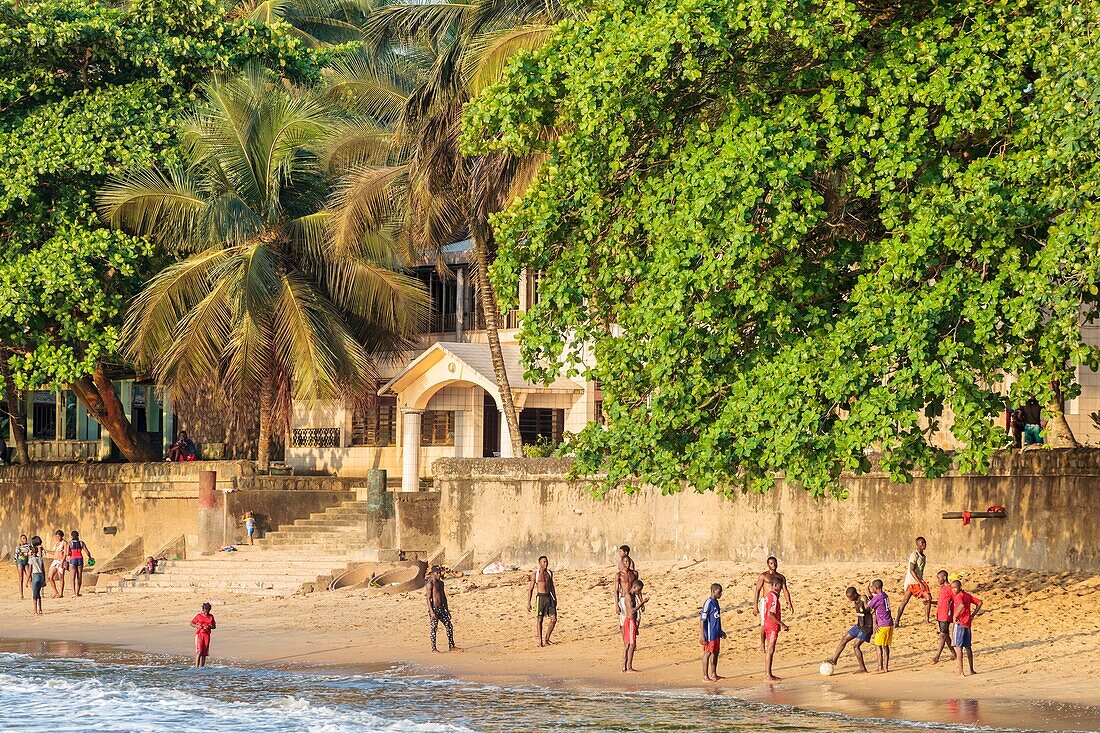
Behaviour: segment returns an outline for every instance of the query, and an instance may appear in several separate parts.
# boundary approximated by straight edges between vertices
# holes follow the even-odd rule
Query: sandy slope
[[[527,575],[521,572],[448,580],[460,654],[429,654],[424,595],[375,596],[363,591],[330,592],[272,599],[220,594],[213,597],[219,625],[213,646],[215,656],[270,664],[319,663],[339,665],[408,662],[425,672],[557,686],[611,686],[632,689],[703,688],[755,699],[852,712],[933,720],[1089,728],[1100,727],[1100,708],[996,705],[993,700],[1044,700],[1100,707],[1100,576],[1040,573],[993,567],[947,569],[965,572],[967,589],[985,600],[985,611],[974,623],[977,676],[958,680],[950,663],[928,664],[935,644],[934,626],[923,624],[923,607],[911,602],[895,638],[893,670],[889,675],[853,675],[854,659],[847,652],[833,677],[821,679],[816,668],[849,624],[843,587],[883,577],[897,608],[903,564],[782,566],[790,581],[796,611],[785,618],[792,630],[781,637],[776,671],[785,681],[771,686],[762,681],[757,619],[751,608],[753,583],[760,568],[729,562],[647,562],[643,555],[636,559],[651,600],[643,621],[636,664],[642,674],[625,676],[619,672],[621,644],[608,586],[613,567],[557,571],[560,619],[553,647],[537,649],[533,617],[526,612]],[[153,651],[189,654],[193,638],[187,623],[205,597],[190,594],[114,593],[46,601],[46,616],[31,619],[28,602],[19,602],[12,578],[0,588],[0,613],[7,621],[0,636],[113,643]],[[718,672],[728,678],[716,685],[701,682],[697,611],[715,580],[726,587],[721,607],[728,637]],[[941,567],[930,552],[928,576]]]

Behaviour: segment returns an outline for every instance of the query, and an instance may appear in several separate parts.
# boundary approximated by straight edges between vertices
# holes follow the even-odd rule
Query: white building
[[[423,335],[421,347],[383,370],[377,401],[361,407],[337,401],[295,402],[284,462],[297,473],[323,472],[349,476],[365,475],[369,469],[385,469],[391,478],[401,477],[405,490],[416,490],[421,479],[431,477],[431,464],[440,457],[510,457],[511,447],[485,333],[480,327],[480,306],[470,277],[468,259],[469,241],[450,246],[445,255],[454,277],[442,279],[434,266],[416,270],[432,294],[431,332]],[[503,315],[500,336],[524,445],[560,442],[565,432],[578,432],[589,422],[599,418],[600,392],[594,384],[563,377],[546,386],[525,380],[516,338],[519,314],[537,299],[537,279],[524,277],[517,310]]]

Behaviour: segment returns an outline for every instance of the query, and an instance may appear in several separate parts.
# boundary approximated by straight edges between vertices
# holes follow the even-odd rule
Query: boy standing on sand
[[[976,674],[973,663],[971,625],[973,617],[980,612],[983,602],[962,589],[961,581],[955,580],[951,585],[954,592],[953,603],[953,610],[955,626],[954,633],[954,638],[958,661],[957,676],[964,676],[963,655],[963,650],[965,650],[969,665],[970,675]],[[971,605],[976,606],[972,612]]]
[[[54,532],[55,540],[53,548],[54,557],[47,572],[47,579],[50,583],[54,594],[54,598],[62,598],[65,590],[64,573],[68,566],[69,544],[64,538],[64,532],[59,529]],[[62,581],[58,590],[57,580]]]
[[[205,667],[210,647],[210,635],[212,630],[216,629],[216,622],[211,612],[212,608],[211,603],[207,602],[202,604],[200,613],[193,618],[190,625],[196,629],[196,668]]]
[[[442,568],[438,565],[433,565],[431,571],[431,575],[425,586],[430,622],[430,633],[431,649],[433,653],[438,652],[437,645],[437,635],[438,623],[443,623],[447,633],[449,646],[448,651],[454,650],[456,646],[454,640],[453,627],[442,577]]]
[[[765,597],[771,587],[772,581],[778,579],[782,584],[788,611],[793,613],[794,611],[787,581],[784,575],[777,571],[778,561],[776,557],[770,555],[767,559],[767,570],[759,575],[756,583],[753,608],[759,610],[761,627],[760,644],[761,651],[765,651],[765,635],[763,629],[765,622]]]
[[[939,588],[938,593],[936,617],[938,629],[939,643],[937,650],[932,660],[933,664],[937,664],[945,647],[951,652],[952,662],[957,658],[956,652],[952,644],[951,633],[951,628],[953,617],[953,606],[954,590],[948,580],[949,576],[946,571],[942,570],[937,573],[937,579]]]
[[[767,595],[765,601],[765,616],[763,630],[765,649],[765,678],[769,681],[781,681],[773,673],[773,660],[780,628],[785,631],[789,631],[789,626],[781,621],[780,593],[786,584],[776,576],[771,582],[771,590]]]
[[[918,536],[916,540],[916,550],[910,554],[904,579],[905,595],[899,607],[896,619],[896,626],[900,627],[902,615],[910,598],[915,597],[923,600],[926,612],[926,623],[930,622],[931,602],[931,591],[928,584],[923,577],[926,564],[925,552],[927,545],[925,538]]]
[[[28,563],[31,580],[31,588],[33,607],[33,615],[43,615],[42,602],[42,593],[45,583],[44,556],[44,550],[39,546],[32,546],[29,551]]]
[[[19,538],[19,543],[16,545],[13,558],[17,571],[17,578],[21,600],[24,599],[24,589],[30,579],[30,572],[28,569],[29,559],[31,556],[31,546],[25,534],[21,534]]]
[[[836,665],[846,645],[854,640],[853,650],[859,666],[858,674],[867,672],[861,647],[863,643],[870,641],[873,631],[872,611],[867,608],[862,598],[855,587],[847,587],[845,594],[847,599],[852,602],[857,622],[845,633],[833,657],[827,660],[832,666]]]
[[[532,607],[532,596],[537,593],[537,630],[539,641],[538,646],[542,647],[551,644],[551,636],[556,624],[556,589],[554,585],[553,573],[548,567],[548,557],[540,556],[538,560],[538,567],[532,575],[530,584],[527,608],[530,614]],[[544,617],[549,617],[549,623],[544,640],[543,633],[543,621]]]
[[[632,666],[638,634],[641,613],[648,599],[642,598],[643,582],[639,580],[634,580],[628,592],[620,599],[623,609],[621,617],[622,634],[624,643],[623,673],[633,673],[638,672]]]
[[[722,593],[722,586],[717,583],[712,583],[710,596],[703,604],[700,616],[700,640],[703,650],[703,660],[704,680],[709,681],[717,681],[721,679],[717,673],[717,667],[722,639],[726,638],[726,634],[722,629],[719,603]]]
[[[885,673],[889,671],[890,649],[893,631],[893,619],[891,614],[888,595],[883,591],[883,583],[882,579],[876,579],[870,584],[868,589],[870,597],[866,602],[866,607],[874,611],[875,616],[874,620],[875,630],[871,641],[878,649],[879,667],[875,673]]]

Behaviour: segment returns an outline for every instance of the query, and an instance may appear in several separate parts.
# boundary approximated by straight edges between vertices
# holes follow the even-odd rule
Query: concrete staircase
[[[216,590],[264,595],[286,595],[324,589],[333,577],[357,562],[380,562],[398,559],[399,552],[385,547],[389,528],[369,501],[347,501],[271,532],[253,546],[239,546],[237,552],[221,552],[192,559],[162,562],[157,574],[138,576],[134,588],[155,591],[177,591]]]

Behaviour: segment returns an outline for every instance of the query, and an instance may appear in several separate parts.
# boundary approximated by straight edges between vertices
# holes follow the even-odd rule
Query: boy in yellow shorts
[[[866,602],[866,607],[874,612],[874,632],[871,641],[878,649],[879,667],[875,673],[884,673],[889,671],[890,647],[892,640],[894,623],[890,608],[889,598],[883,589],[883,583],[882,579],[876,579],[868,586],[869,596]]]

